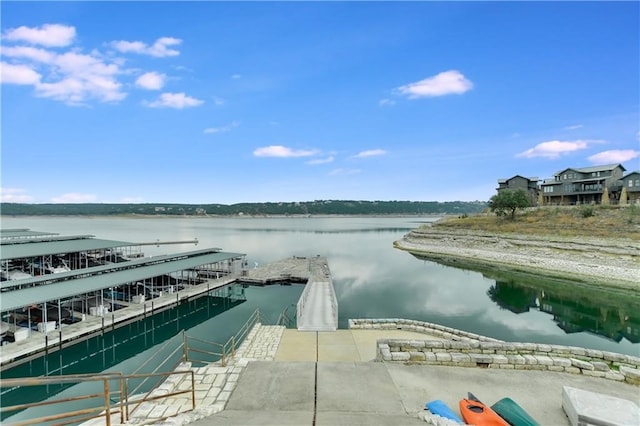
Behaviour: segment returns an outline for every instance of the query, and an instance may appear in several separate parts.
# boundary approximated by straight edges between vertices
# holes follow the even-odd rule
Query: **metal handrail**
[[[17,422],[3,422],[8,426],[20,426],[24,425],[37,424],[48,421],[75,418],[79,416],[97,412],[98,416],[91,416],[86,419],[105,416],[106,426],[111,426],[111,415],[120,413],[121,424],[124,422],[123,397],[123,390],[124,386],[122,373],[109,373],[100,375],[90,374],[68,375],[69,376],[16,378],[0,380],[0,387],[37,386],[56,384],[74,384],[95,381],[103,381],[103,393],[85,395],[80,397],[64,398],[62,399],[0,407],[2,412],[9,412],[39,406],[58,404],[74,401],[82,400],[86,400],[103,396],[103,405],[99,405],[95,407],[55,414]],[[111,393],[119,394],[119,408],[115,410],[111,408]],[[119,390],[115,392],[110,391],[109,382],[115,380],[119,382]]]
[[[219,357],[222,366],[226,366],[228,358],[235,356],[237,344],[243,340],[256,323],[261,322],[261,317],[260,310],[256,309],[250,316],[237,333],[230,337],[225,344],[221,344],[216,342],[199,339],[183,334],[183,359],[186,363],[190,361],[189,352],[203,353]],[[207,344],[218,348],[219,352],[212,350],[206,350],[194,348],[189,345],[189,341],[194,341]]]
[[[0,387],[35,386],[58,384],[76,384],[99,381],[103,381],[103,392],[66,398],[0,407],[0,412],[8,412],[41,406],[60,404],[76,401],[93,399],[102,397],[103,403],[92,407],[75,410],[14,422],[2,422],[8,426],[23,426],[58,420],[68,419],[59,425],[75,423],[105,416],[105,425],[111,426],[111,415],[120,413],[120,424],[129,420],[130,413],[134,412],[143,402],[152,401],[191,392],[192,408],[196,408],[195,393],[195,376],[192,370],[155,373],[124,375],[118,372],[99,375],[91,374],[67,375],[66,376],[17,378],[0,380]],[[134,401],[129,401],[128,383],[130,379],[157,377],[189,374],[191,378],[191,388],[156,396],[152,396],[153,389]],[[109,385],[110,381],[118,381],[118,391],[111,391]],[[113,395],[117,396],[118,401],[113,407],[111,400]],[[129,405],[135,405],[133,409],[129,410]]]

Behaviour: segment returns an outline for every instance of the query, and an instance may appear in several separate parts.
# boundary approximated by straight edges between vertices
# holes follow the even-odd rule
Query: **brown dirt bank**
[[[623,238],[598,238],[550,235],[505,233],[434,226],[417,229],[404,236],[402,240],[394,241],[394,247],[443,263],[463,267],[467,265],[489,266],[494,268],[517,271],[577,282],[586,285],[640,291],[640,243],[637,239]]]

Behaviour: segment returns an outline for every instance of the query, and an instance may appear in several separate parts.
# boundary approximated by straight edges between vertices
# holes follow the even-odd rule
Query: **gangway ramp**
[[[337,301],[330,272],[325,258],[319,257],[309,263],[310,273],[310,277],[300,298],[297,305],[297,328],[301,331],[336,331],[338,327],[338,308]]]

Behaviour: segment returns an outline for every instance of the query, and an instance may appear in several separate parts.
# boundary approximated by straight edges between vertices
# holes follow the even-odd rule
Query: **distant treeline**
[[[156,203],[134,204],[104,204],[100,203],[82,204],[40,204],[0,203],[0,214],[13,216],[36,215],[94,215],[98,216],[121,215],[148,215],[231,216],[246,215],[250,216],[325,215],[410,215],[433,214],[470,214],[480,212],[487,207],[487,203],[479,201],[471,202],[456,201],[452,202],[385,201],[318,200],[305,202],[242,203],[229,205],[219,204],[176,204]]]

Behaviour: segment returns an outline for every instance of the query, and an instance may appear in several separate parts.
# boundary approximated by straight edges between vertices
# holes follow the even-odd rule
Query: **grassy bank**
[[[466,229],[502,233],[549,235],[558,235],[570,237],[576,237],[585,236],[603,238],[626,238],[640,240],[640,206],[635,205],[625,206],[599,206],[585,205],[583,206],[561,206],[530,208],[518,213],[514,220],[505,217],[501,218],[490,212],[469,216],[450,217],[437,222],[434,226],[459,230]]]

